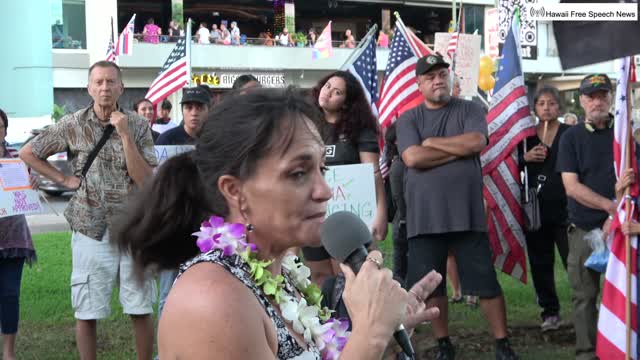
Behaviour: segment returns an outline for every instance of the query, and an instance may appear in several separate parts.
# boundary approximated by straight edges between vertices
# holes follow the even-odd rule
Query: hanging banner
[[[486,55],[490,56],[494,60],[499,57],[499,45],[500,41],[499,34],[499,13],[498,9],[494,8],[485,8],[484,35],[484,51]]]
[[[515,12],[516,7],[520,9],[520,41],[522,50],[521,53],[523,59],[530,60],[537,60],[537,21],[530,19],[528,0],[500,0],[499,5],[499,27],[500,49],[501,50],[512,23],[512,19]]]
[[[481,36],[470,34],[460,34],[457,43],[455,72],[460,83],[461,91],[461,96],[476,96],[477,94],[480,55]],[[450,63],[451,59],[448,59],[447,49],[452,33],[435,33],[434,51],[444,54],[445,57]]]

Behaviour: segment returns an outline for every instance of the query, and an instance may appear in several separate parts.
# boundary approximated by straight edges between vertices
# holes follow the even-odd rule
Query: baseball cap
[[[436,53],[431,55],[426,56],[419,59],[416,64],[416,75],[421,75],[426,73],[432,70],[437,67],[444,67],[448,68],[449,64],[443,58],[443,57]]]
[[[581,94],[589,95],[597,91],[605,91],[612,92],[612,85],[611,81],[607,75],[603,74],[592,74],[587,76],[581,81],[579,90]]]
[[[195,87],[193,88],[189,88],[184,91],[182,100],[181,104],[192,102],[199,103],[207,105],[210,103],[210,99],[209,95],[206,90],[199,87]]]

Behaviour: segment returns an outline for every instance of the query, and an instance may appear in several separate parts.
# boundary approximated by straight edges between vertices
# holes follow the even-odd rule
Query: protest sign
[[[325,174],[325,179],[329,185],[332,191],[332,197],[329,201],[327,207],[327,216],[340,211],[348,211],[354,213],[371,228],[377,210],[375,185],[373,165],[371,163],[363,164],[331,166]]]
[[[455,72],[460,82],[461,90],[461,96],[476,96],[477,94],[480,54],[481,36],[470,34],[460,34],[457,42],[456,57]],[[451,37],[451,33],[435,33],[435,39],[434,50],[444,56],[450,63],[447,53],[448,44]]]
[[[39,198],[38,192],[32,189],[30,183],[27,168],[22,160],[16,159],[0,159],[0,217],[4,217],[25,214],[31,214],[43,211]]]
[[[484,49],[485,53],[490,56],[494,60],[499,57],[499,45],[500,41],[499,30],[499,13],[497,8],[485,8]]]
[[[191,145],[182,145],[162,146],[158,145],[154,147],[157,160],[159,165],[168,159],[172,157],[195,149],[195,146]]]

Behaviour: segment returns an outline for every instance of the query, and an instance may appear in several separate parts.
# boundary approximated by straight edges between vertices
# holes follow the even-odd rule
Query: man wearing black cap
[[[597,299],[600,288],[600,274],[584,266],[585,261],[590,255],[592,251],[584,236],[593,229],[603,228],[606,233],[611,219],[616,210],[616,204],[614,200],[616,179],[613,164],[613,121],[609,112],[612,102],[612,85],[609,78],[602,74],[594,74],[585,77],[580,84],[580,103],[585,112],[585,121],[565,131],[561,139],[556,170],[561,173],[563,182],[568,198],[568,215],[570,224],[568,228],[569,249],[568,262],[568,275],[573,292],[572,299],[574,307],[574,323],[576,335],[576,359],[596,359],[595,352],[597,325]]]
[[[184,91],[183,98],[181,103],[183,116],[183,126],[176,127],[161,134],[155,145],[185,145],[194,144],[198,133],[208,114],[210,101],[209,94],[203,89],[198,86],[193,88],[189,88]]]
[[[480,296],[480,304],[496,340],[496,360],[517,359],[507,340],[506,315],[504,298],[493,267],[491,250],[489,244],[482,191],[483,185],[480,159],[479,154],[488,144],[488,132],[484,109],[476,103],[450,96],[448,64],[438,55],[429,55],[418,60],[416,67],[417,84],[424,98],[422,104],[408,111],[397,120],[398,149],[407,167],[405,188],[408,246],[407,286],[410,286],[434,269],[445,276],[448,251],[452,250],[457,262],[463,294]],[[439,349],[437,360],[455,359],[455,351],[448,334],[448,313],[445,278],[427,302],[429,306],[439,306],[441,317],[432,322],[434,333],[438,340]]]

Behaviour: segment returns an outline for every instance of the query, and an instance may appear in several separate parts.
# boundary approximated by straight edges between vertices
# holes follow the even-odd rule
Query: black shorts
[[[494,298],[502,293],[492,261],[492,254],[487,234],[482,232],[454,232],[450,233],[421,235],[408,239],[408,258],[407,285],[411,286],[428,273],[434,269],[442,275],[442,282],[430,297],[446,296],[446,268],[448,252],[451,249],[456,261],[463,294],[479,296],[481,298]]]

